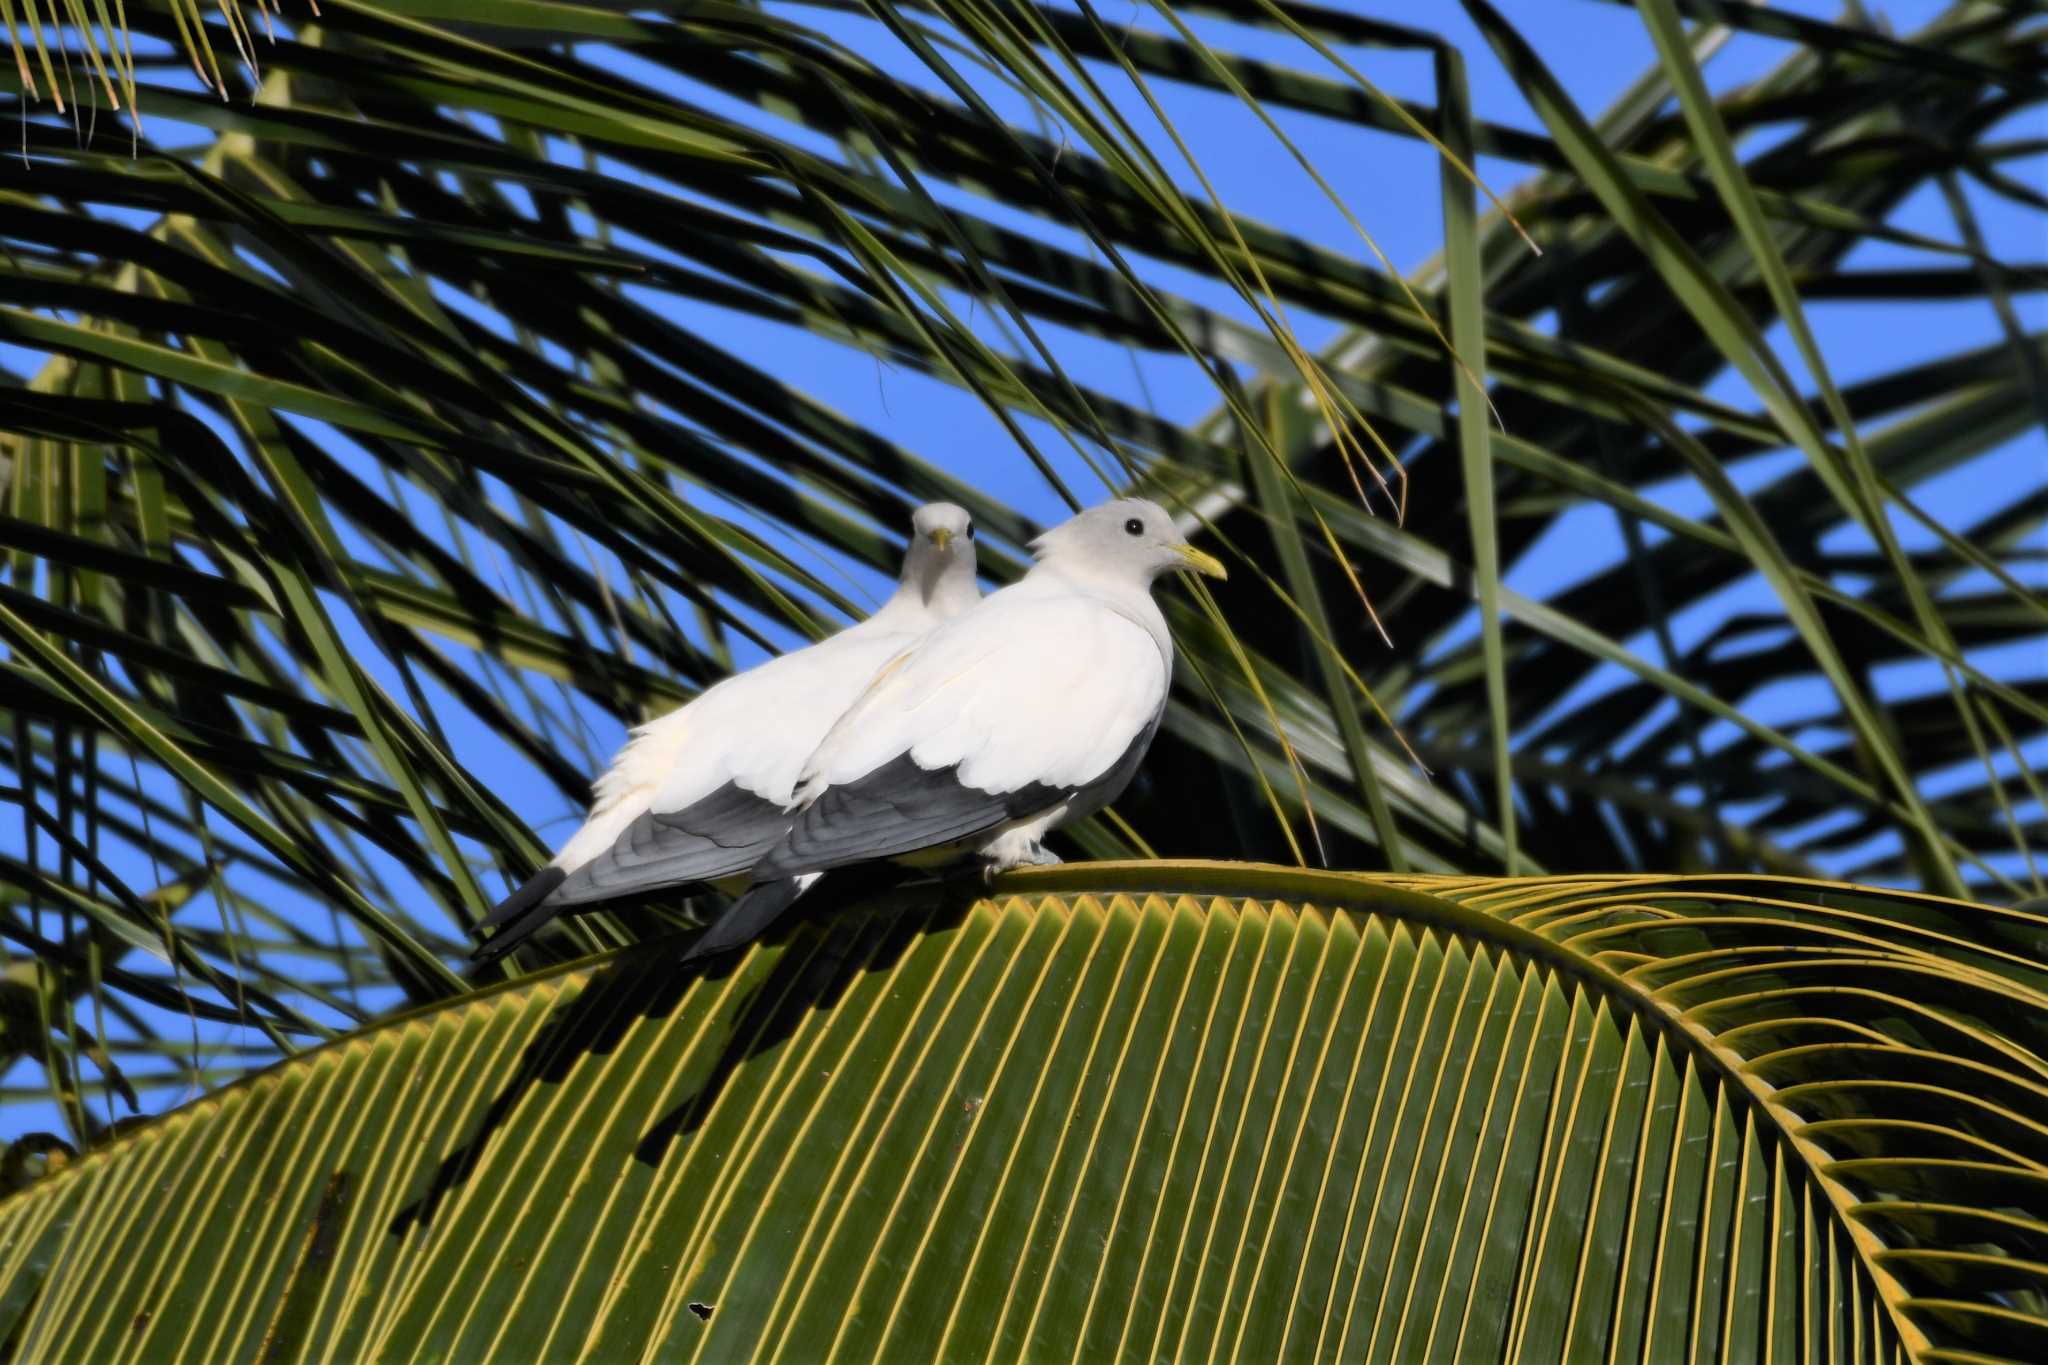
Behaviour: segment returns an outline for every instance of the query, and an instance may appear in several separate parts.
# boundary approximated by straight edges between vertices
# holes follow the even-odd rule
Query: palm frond
[[[0,1331],[36,1357],[482,1357],[892,1359],[1161,1357],[1536,1360],[1591,1358],[2034,1359],[2048,1332],[2040,1211],[2048,1154],[2041,1112],[2048,919],[1923,895],[1759,876],[1455,877],[1329,874],[1241,864],[1142,862],[1020,873],[970,905],[916,893],[812,923],[715,974],[677,974],[671,944],[626,950],[406,1013],[141,1127],[0,1205]]]

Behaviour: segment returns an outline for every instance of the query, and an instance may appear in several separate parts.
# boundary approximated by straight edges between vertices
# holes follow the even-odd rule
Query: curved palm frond
[[[629,949],[414,1012],[331,1044],[124,1136],[0,1207],[0,1319],[24,1356],[106,1360],[177,1357],[738,1359],[1367,1358],[2035,1359],[2048,1335],[2048,1130],[2039,1122],[2048,1088],[2048,918],[1906,893],[1759,876],[1468,878],[1321,874],[1230,864],[1133,862],[1020,873],[971,906],[911,895],[810,924],[715,975],[677,975],[670,944]]]

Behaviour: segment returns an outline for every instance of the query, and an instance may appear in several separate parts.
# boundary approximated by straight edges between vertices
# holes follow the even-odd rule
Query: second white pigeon
[[[793,797],[805,761],[878,669],[936,626],[963,613],[980,600],[971,518],[958,506],[937,502],[917,509],[898,588],[873,616],[817,644],[787,653],[715,685],[675,712],[636,729],[594,788],[589,816],[548,865],[503,901],[478,928],[491,936],[474,954],[480,961],[496,960],[561,913],[617,897],[741,876],[789,830]]]

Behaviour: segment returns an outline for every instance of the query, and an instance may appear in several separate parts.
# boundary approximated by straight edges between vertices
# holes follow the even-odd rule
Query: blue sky
[[[1063,504],[970,393],[883,366],[816,338],[709,307],[692,307],[677,318],[850,417],[1047,522],[1063,516]],[[1323,194],[1252,115],[1227,96],[1161,85],[1154,88],[1227,206],[1354,259],[1371,253]],[[1435,156],[1411,139],[1285,114],[1281,126],[1323,173],[1397,269],[1412,270],[1438,249],[1442,235]],[[1992,343],[2000,333],[1988,304],[1815,304],[1809,314],[1836,382],[1846,384],[1936,355]],[[1656,59],[1634,10],[1591,0],[1519,0],[1502,5],[1586,111],[1594,115]],[[1047,328],[1064,364],[1097,388],[1177,422],[1193,421],[1216,408],[1217,396],[1189,362],[1137,355],[1091,338]],[[1967,524],[2018,484],[2048,484],[2048,439],[2036,428],[2005,447],[1917,490],[1923,506],[1950,524]],[[1482,118],[1535,131],[1540,124],[1457,6],[1367,0],[1349,8],[1394,22],[1421,23],[1458,42],[1466,55],[1475,111]],[[1572,515],[1509,568],[1508,586],[1545,596],[1621,554],[1620,530],[1610,512],[1588,508]],[[581,812],[475,725],[450,728],[458,755],[552,843],[564,838]],[[2042,219],[1972,185],[1966,188],[1992,253],[2015,263],[2048,261],[2048,230]],[[1395,95],[1434,102],[1431,65],[1424,54],[1347,53],[1370,78]],[[1318,60],[1283,35],[1195,19],[1197,32],[1234,52],[1314,70]],[[1781,61],[1790,48],[1771,39],[1739,35],[1714,57],[1707,74],[1717,88],[1748,80]],[[1732,611],[1771,601],[1760,583],[1745,583],[1683,614],[1672,625],[1681,649]],[[869,24],[802,8],[803,21],[847,37],[886,69],[930,82],[911,57],[877,46]],[[1941,197],[1930,189],[1892,215],[1893,224],[1947,240],[1958,234]],[[1030,433],[1085,500],[1104,491],[1076,457],[1039,423]],[[1162,268],[1155,276],[1206,306],[1249,321],[1243,304],[1209,282]],[[1951,262],[1906,248],[1871,243],[1850,258],[1854,268]],[[1820,701],[1816,683],[1756,699],[1765,719],[1798,716]],[[587,755],[600,762],[622,738],[619,722],[588,709]],[[2048,659],[2040,647],[1986,662],[1998,676],[2042,676]],[[1879,676],[1887,695],[1913,694],[1933,685],[1931,669],[1911,664]],[[1477,169],[1490,188],[1503,195],[1530,172],[1522,165],[1486,158]],[[0,1107],[0,1136],[51,1125],[50,1116],[27,1106]],[[1910,31],[1941,7],[1931,2],[1876,7],[1899,31]],[[1161,29],[1148,7],[1124,0],[1101,9],[1107,20]],[[1336,337],[1336,325],[1310,315],[1290,316],[1311,349]],[[1707,501],[1697,489],[1676,482],[1661,493],[1678,511],[1703,512]],[[2048,124],[2038,112],[1993,134],[2005,138],[2048,137]],[[2038,293],[2018,298],[2028,331],[2048,325],[2048,301]],[[965,199],[978,211],[1058,239],[1045,224]],[[1755,404],[1738,381],[1724,376],[1709,392],[1745,408]],[[2048,166],[2041,157],[2006,168],[2031,184],[2048,184]],[[1743,477],[1752,483],[1797,461],[1792,456],[1753,462]],[[0,346],[0,361],[24,375],[35,368],[26,354]],[[1160,138],[1157,151],[1188,187],[1195,178]],[[881,589],[873,575],[853,574],[855,600]],[[1835,6],[1792,2],[1778,7],[1830,18]],[[1900,523],[1909,549],[1932,543],[1918,527]],[[189,130],[151,128],[166,144],[190,141]],[[1150,122],[1134,96],[1122,103],[1140,127]],[[1458,490],[1416,487],[1414,498],[1455,497]],[[1603,669],[1580,695],[1612,685],[1615,675]],[[997,108],[1017,113],[1019,100],[991,89]],[[1454,646],[1477,628],[1471,622],[1433,647]],[[325,913],[308,905],[307,922],[325,925]],[[1627,643],[1654,658],[1654,640]]]

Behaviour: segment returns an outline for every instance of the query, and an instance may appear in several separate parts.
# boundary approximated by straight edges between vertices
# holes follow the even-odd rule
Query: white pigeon
[[[966,611],[980,600],[971,518],[957,505],[938,503],[918,507],[897,590],[871,617],[823,641],[777,657],[711,687],[685,706],[636,729],[593,788],[593,804],[585,821],[550,863],[492,910],[478,931],[492,935],[473,955],[483,961],[496,960],[559,914],[612,898],[740,876],[789,830],[794,791],[807,758],[877,670],[937,625]]]
[[[1096,811],[1119,795],[1133,776],[1161,722],[1171,677],[1174,645],[1150,587],[1165,572],[1178,569],[1225,577],[1223,564],[1186,543],[1166,511],[1151,501],[1124,498],[1087,510],[1032,542],[1039,559],[1025,577],[936,629],[877,674],[812,755],[795,792],[800,807],[788,832],[753,865],[753,885],[690,950],[685,961],[734,947],[756,937],[820,872],[880,861],[934,867],[975,855],[992,871],[1055,859],[1039,845],[1049,830]]]

